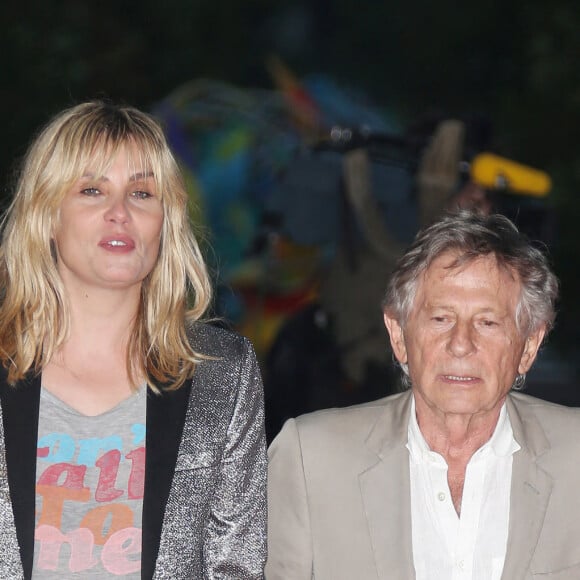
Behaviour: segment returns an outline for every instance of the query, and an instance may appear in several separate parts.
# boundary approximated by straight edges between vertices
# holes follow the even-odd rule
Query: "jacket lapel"
[[[4,473],[0,470],[0,523],[2,530],[0,537],[0,551],[3,555],[2,565],[11,570],[18,564],[9,562],[10,554],[16,554],[14,547],[17,537],[24,576],[27,580],[31,577],[34,551],[36,459],[41,380],[39,376],[21,382],[15,387],[9,387],[2,376],[0,383],[0,400],[2,412],[4,444],[7,468]],[[176,391],[163,391],[160,396],[148,391],[146,427],[146,459],[143,510],[142,579],[152,578],[158,551],[164,512],[174,471],[191,388],[191,380]],[[8,531],[11,526],[15,530],[16,538]]]
[[[0,384],[0,398],[2,409],[7,478],[9,486],[15,530],[18,541],[24,576],[27,579],[31,577],[34,551],[35,507],[35,484],[39,409],[41,376],[32,377],[11,387],[7,384],[3,375]],[[12,543],[12,536],[3,529],[2,536]],[[9,558],[10,551],[2,550],[2,558]]]
[[[517,398],[511,394],[507,400],[507,407],[515,438],[522,448],[514,455],[513,465],[508,544],[502,579],[509,580],[524,578],[537,544],[552,490],[552,479],[537,464],[538,457],[549,449],[549,445],[542,429],[534,415],[517,405]]]
[[[409,471],[406,444],[411,394],[407,392],[387,408],[369,435],[367,446],[377,455],[377,461],[360,474],[359,478],[379,579],[399,578],[412,579],[416,576],[413,568]],[[539,457],[548,450],[549,446],[542,429],[534,415],[518,405],[517,396],[509,395],[507,405],[514,436],[522,448],[514,455],[512,480],[508,545],[502,580],[514,580],[524,578],[537,544],[552,490],[552,480],[538,464]]]
[[[410,410],[411,393],[407,392],[401,395],[387,407],[373,428],[367,440],[367,445],[375,455],[376,461],[359,475],[359,480],[378,576],[382,580],[393,578],[404,578],[408,580],[415,578],[412,549],[410,493],[410,483],[408,453],[406,448],[408,419]]]
[[[158,396],[149,390],[147,401],[145,486],[143,502],[142,560],[142,579],[151,579],[154,573],[159,547],[164,514],[176,464],[191,388],[191,381],[187,381],[181,388],[175,391],[164,391]]]

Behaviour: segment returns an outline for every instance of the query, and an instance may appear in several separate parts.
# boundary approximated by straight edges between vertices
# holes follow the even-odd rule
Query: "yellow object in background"
[[[551,179],[547,173],[490,153],[482,153],[475,156],[470,165],[470,175],[472,180],[486,189],[504,189],[508,192],[539,197],[547,196],[551,188]]]

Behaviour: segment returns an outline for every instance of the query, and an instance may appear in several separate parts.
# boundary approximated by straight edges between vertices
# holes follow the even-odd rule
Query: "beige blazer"
[[[408,452],[406,447],[411,395],[407,392],[360,406],[322,411],[288,421],[269,449],[269,551],[266,573],[266,580],[409,580],[415,579],[412,554]],[[514,456],[507,553],[502,580],[580,580],[580,410],[555,405],[521,394],[509,394],[507,406],[514,434],[521,448]]]

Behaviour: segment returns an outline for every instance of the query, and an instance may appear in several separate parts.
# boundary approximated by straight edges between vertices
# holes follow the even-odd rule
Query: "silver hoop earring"
[[[524,386],[526,379],[526,375],[525,373],[523,374],[518,374],[515,379],[512,388],[515,390],[521,390]]]
[[[406,363],[399,363],[402,373],[400,378],[402,387],[405,389],[407,389],[411,388],[411,381],[409,373],[408,364]]]

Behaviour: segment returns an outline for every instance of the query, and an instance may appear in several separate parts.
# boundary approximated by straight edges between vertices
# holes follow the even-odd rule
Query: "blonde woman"
[[[5,216],[0,254],[0,419],[0,578],[112,578],[231,579],[262,578],[265,549],[265,455],[261,380],[252,347],[245,339],[200,322],[212,295],[200,249],[188,224],[187,193],[160,126],[149,116],[133,108],[92,101],[59,113],[40,133],[25,158],[13,200]]]

